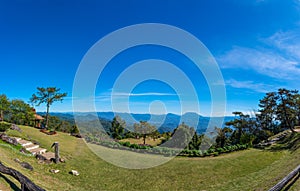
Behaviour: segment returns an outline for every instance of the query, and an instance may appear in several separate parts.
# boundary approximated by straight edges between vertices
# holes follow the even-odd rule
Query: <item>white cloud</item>
[[[300,34],[299,36],[300,30],[296,30],[298,31],[292,31],[284,32],[280,31],[275,33],[275,34],[268,38],[263,40],[263,41],[272,46],[276,48],[277,48],[288,56],[299,61],[300,59]]]
[[[112,96],[175,96],[178,94],[166,93],[153,92],[141,93],[132,93],[118,92],[114,92],[113,91]]]
[[[272,50],[263,49],[259,49],[239,47],[234,47],[234,48],[218,59],[220,64],[222,68],[238,68],[254,70],[258,73],[271,77],[279,79],[293,79],[297,78],[300,74],[299,62],[295,60],[287,58],[282,55],[272,51]]]
[[[235,88],[239,88],[248,89],[252,90],[256,92],[266,93],[278,88],[273,85],[266,84],[262,83],[258,83],[253,81],[239,81],[232,79],[230,79],[225,82],[227,86],[230,86]]]
[[[255,71],[256,72],[263,75],[282,80],[298,80],[298,76],[300,75],[300,28],[292,31],[283,32],[279,31],[271,36],[266,38],[260,39],[261,45],[257,47],[246,47],[236,46],[223,55],[217,59],[220,64],[221,68],[238,68]]]

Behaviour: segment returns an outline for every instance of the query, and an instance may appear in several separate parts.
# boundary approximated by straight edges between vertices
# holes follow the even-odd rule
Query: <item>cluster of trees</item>
[[[223,147],[227,145],[244,144],[250,144],[248,145],[256,144],[263,140],[265,140],[269,137],[282,131],[289,129],[293,132],[296,125],[300,125],[300,95],[297,90],[278,89],[278,92],[270,92],[265,95],[259,102],[259,108],[258,112],[255,112],[253,116],[247,115],[240,112],[233,112],[235,119],[226,123],[226,127],[221,129],[217,128],[218,135],[216,139],[216,143],[217,147]]]
[[[34,119],[34,113],[33,108],[22,100],[17,99],[9,100],[9,99],[5,94],[1,94],[3,95],[0,95],[0,120],[3,121],[3,120],[17,124],[26,125],[33,125]]]
[[[56,116],[50,116],[49,114],[48,128],[49,130],[54,131],[58,131],[66,133],[70,133],[74,135],[79,135],[79,129],[77,125],[73,122],[68,122],[70,121],[63,120]]]
[[[146,137],[150,136],[153,137],[157,137],[161,136],[165,137],[164,146],[176,148],[185,148],[189,150],[201,150],[200,146],[207,148],[211,147],[216,148],[222,148],[233,145],[247,145],[251,146],[265,140],[269,137],[282,131],[289,129],[293,132],[295,126],[300,124],[300,95],[297,90],[280,89],[276,92],[265,93],[267,94],[259,101],[259,110],[251,116],[242,112],[233,112],[235,119],[225,123],[226,126],[222,128],[215,127],[215,131],[218,134],[214,137],[208,137],[204,135],[198,135],[193,127],[190,127],[183,123],[178,126],[172,133],[164,133],[164,135],[160,134],[155,127],[143,121],[137,124],[134,124],[134,131],[132,132],[124,130],[126,125],[124,121],[119,117],[115,117],[112,123],[111,132],[112,138],[121,139],[125,137],[132,136],[138,138],[142,136],[145,144]]]
[[[260,100],[259,107],[261,108],[257,117],[259,124],[263,129],[272,133],[277,133],[283,130],[288,129],[294,131],[294,127],[300,124],[300,95],[297,90],[280,89],[276,92],[271,92],[266,94],[264,98]]]
[[[50,116],[49,113],[50,106],[57,101],[62,101],[67,94],[65,93],[60,93],[60,89],[55,87],[49,87],[45,88],[39,87],[37,89],[38,91],[34,94],[32,96],[29,102],[38,106],[45,102],[47,110],[45,117],[46,118],[45,122],[45,127],[53,131],[58,131],[70,133],[75,134],[79,134],[79,130],[77,126],[73,123],[71,123],[65,120],[61,120],[60,118],[54,116]],[[4,120],[15,124],[24,125],[29,125],[33,127],[34,123],[35,115],[34,117],[35,112],[34,108],[27,103],[22,100],[18,99],[9,100],[5,93],[0,96],[0,121]]]
[[[127,130],[126,127],[126,122],[123,120],[118,116],[117,116],[113,118],[110,129],[109,128],[109,133],[112,138],[120,140],[124,138],[137,138],[137,139],[141,137],[143,138],[143,144],[146,144],[146,138],[149,137],[153,138],[154,139],[158,138],[160,135],[160,134],[155,126],[152,125],[145,121],[140,121],[139,123],[135,123],[133,126],[133,131]]]

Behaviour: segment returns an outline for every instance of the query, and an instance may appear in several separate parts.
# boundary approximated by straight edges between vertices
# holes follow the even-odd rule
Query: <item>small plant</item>
[[[1,122],[0,125],[0,132],[4,132],[8,129],[9,129],[11,125],[10,124]]]

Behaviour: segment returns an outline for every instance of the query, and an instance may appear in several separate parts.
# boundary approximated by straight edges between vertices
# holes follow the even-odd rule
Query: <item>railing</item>
[[[279,191],[283,189],[289,182],[299,174],[300,170],[300,165],[298,166],[291,172],[279,182],[274,186],[270,189],[268,190],[271,191]]]

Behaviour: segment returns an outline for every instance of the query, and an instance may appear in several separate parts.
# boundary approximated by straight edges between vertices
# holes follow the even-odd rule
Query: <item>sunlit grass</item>
[[[40,186],[48,190],[266,190],[275,184],[299,164],[300,154],[298,150],[292,153],[288,151],[284,150],[274,152],[252,149],[235,152],[217,157],[199,158],[194,158],[178,157],[163,165],[153,168],[142,170],[131,170],[118,167],[106,162],[95,155],[87,146],[83,140],[62,133],[52,136],[47,135],[32,127],[21,126],[22,131],[22,136],[29,137],[33,140],[38,141],[42,147],[49,149],[54,141],[60,142],[61,156],[66,159],[66,163],[57,164],[39,164],[35,158],[22,155],[17,152],[12,152],[9,148],[0,146],[0,160],[6,165],[14,168],[22,172]],[[29,162],[34,168],[33,172],[26,170],[12,159],[18,158],[22,161]],[[79,171],[79,176],[73,176],[67,173],[73,169]],[[48,171],[54,168],[62,171],[57,174],[53,174]],[[0,185],[4,185],[9,189],[9,185],[0,177]],[[299,182],[294,189],[299,191]],[[103,151],[111,149],[105,147]],[[96,149],[99,146],[93,145]]]

